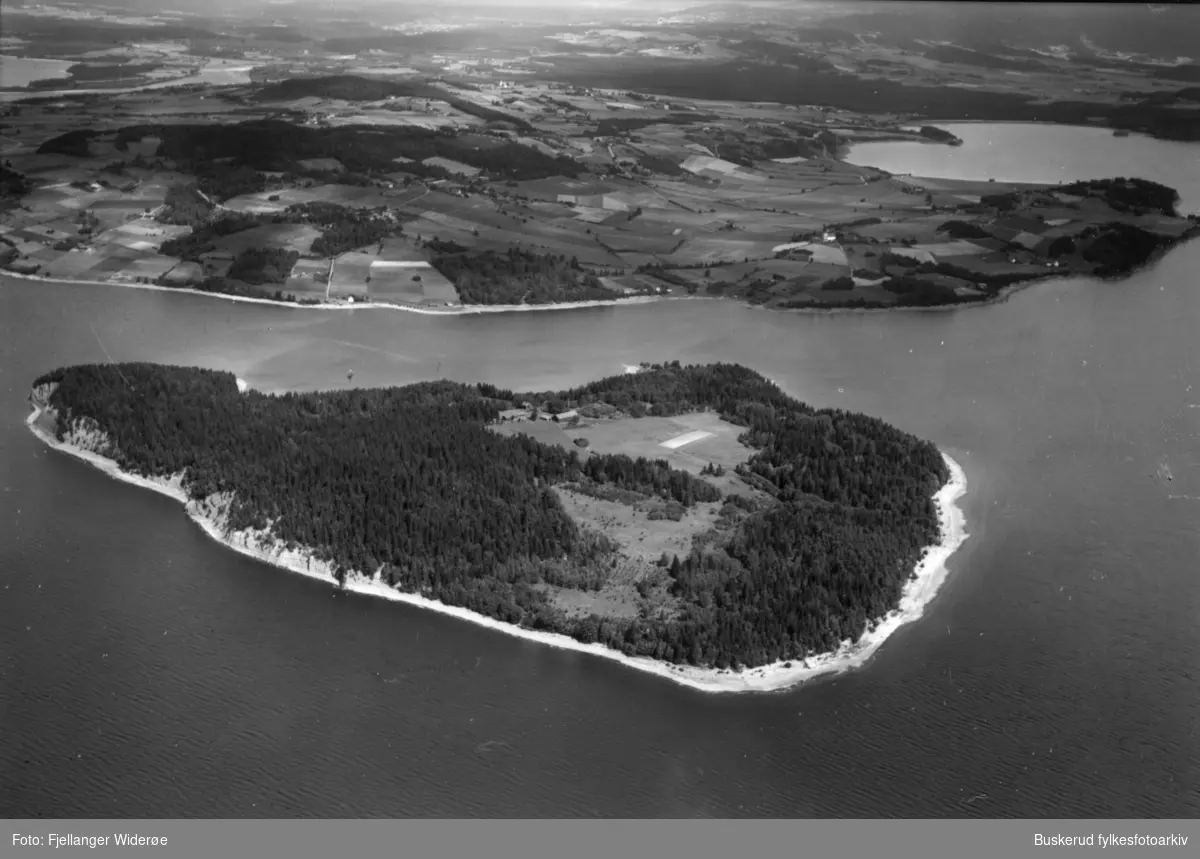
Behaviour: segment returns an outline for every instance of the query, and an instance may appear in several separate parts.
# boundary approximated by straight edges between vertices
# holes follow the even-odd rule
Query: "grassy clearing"
[[[343,254],[333,261],[328,293],[329,298],[352,298],[358,301],[390,302],[414,305],[443,305],[458,301],[458,294],[453,284],[426,262],[423,252],[404,238],[385,239],[381,252],[375,248]],[[300,262],[293,271],[293,277],[319,275],[329,271],[329,262],[313,262],[311,271]]]
[[[987,249],[967,241],[954,241],[950,242],[933,243],[913,245],[913,250],[928,252],[940,261],[947,257],[972,256],[980,256],[987,253]]]
[[[649,520],[644,512],[624,503],[599,499],[558,487],[555,491],[566,510],[576,522],[601,531],[618,543],[623,554],[634,560],[652,564],[660,559],[663,554],[684,556],[689,552],[695,537],[711,529],[716,520],[721,503],[698,503],[678,521],[667,519]]]
[[[369,296],[370,259],[366,254],[356,253],[344,254],[333,262],[330,276],[328,293],[331,298],[352,298],[358,301],[366,301]]]
[[[545,420],[525,420],[501,423],[493,425],[491,429],[499,434],[507,436],[526,435],[540,442],[550,445],[556,445],[568,451],[578,451],[581,459],[586,458],[587,453],[575,445],[572,437],[567,434],[562,426],[556,422]]]
[[[382,271],[372,268],[368,291],[369,299],[374,302],[397,302],[411,304],[424,303],[425,297],[423,278],[431,269],[427,266],[423,269],[390,270]]]
[[[771,258],[778,242],[739,238],[725,238],[709,234],[696,237],[688,241],[676,251],[661,255],[663,261],[674,264],[689,265],[699,263],[738,262]]]
[[[672,615],[679,605],[667,592],[669,580],[664,571],[655,564],[663,556],[687,556],[695,538],[711,530],[721,504],[698,504],[677,522],[669,519],[649,520],[644,512],[622,503],[597,499],[562,488],[556,488],[555,492],[568,515],[581,526],[601,531],[620,546],[621,558],[610,572],[603,587],[596,591],[567,590],[550,587],[545,588],[557,606],[572,616],[595,614],[611,617],[634,617],[640,614]]]
[[[673,467],[696,474],[709,463],[718,464],[731,471],[735,465],[746,461],[754,451],[737,441],[737,436],[745,430],[722,420],[715,412],[697,412],[668,418],[655,417],[583,420],[575,427],[565,429],[564,434],[570,439],[587,438],[590,449],[599,452],[666,460]],[[662,443],[681,435],[697,431],[710,432],[711,436],[673,450],[662,447]]]
[[[284,291],[294,295],[299,299],[317,299],[324,300],[327,296],[328,286],[327,282],[330,266],[327,260],[310,260],[300,259],[295,265],[284,287]]]
[[[277,248],[296,251],[301,254],[309,254],[313,240],[322,235],[319,230],[309,225],[297,224],[266,224],[257,227],[216,238],[214,242],[219,249],[229,251],[236,254],[248,249],[259,248]]]
[[[255,213],[281,212],[289,206],[312,202],[327,202],[355,208],[374,208],[396,204],[394,193],[377,188],[346,185],[329,184],[307,188],[297,188],[254,193],[231,198],[223,204],[227,208],[236,211]]]

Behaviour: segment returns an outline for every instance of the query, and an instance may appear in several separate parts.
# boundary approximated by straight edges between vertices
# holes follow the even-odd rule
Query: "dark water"
[[[709,301],[442,320],[390,312],[310,312],[127,289],[5,281],[0,294],[0,816],[50,816],[966,816],[1195,817],[1200,814],[1200,407],[1200,243],[1192,243],[1123,284],[1068,280],[1027,289],[1004,304],[961,312],[824,316],[787,315]],[[943,445],[964,464],[972,487],[964,502],[972,537],[950,562],[951,577],[922,620],[896,633],[864,670],[784,693],[743,697],[707,695],[582,654],[558,651],[408,607],[351,595],[244,558],[211,542],[170,499],[127,485],[45,447],[23,427],[30,380],[57,365],[116,358],[225,367],[266,389],[346,384],[394,384],[434,376],[545,388],[610,374],[637,360],[738,361],[757,369],[803,400],[867,411]]]
[[[1200,699],[1200,501],[1170,496],[1200,496],[1200,390],[1198,243],[1125,284],[1062,281],[1022,292],[1003,305],[963,312],[820,317],[774,314],[714,301],[442,321],[398,313],[323,313],[228,304],[210,299],[118,289],[7,282],[0,287],[0,506],[3,609],[0,615],[0,811],[9,816],[578,815],[945,815],[1194,816],[1199,812],[1196,714]],[[581,654],[557,651],[396,604],[348,595],[241,557],[213,543],[168,499],[121,483],[43,446],[22,426],[28,384],[37,373],[64,363],[113,358],[199,363],[231,369],[263,388],[344,385],[347,366],[360,384],[398,383],[434,375],[543,387],[596,377],[637,359],[734,360],[753,366],[805,400],[866,410],[944,445],[965,464],[973,488],[965,502],[972,537],[951,562],[952,576],[923,619],[895,635],[865,670],[787,693],[745,697],[708,696]]]

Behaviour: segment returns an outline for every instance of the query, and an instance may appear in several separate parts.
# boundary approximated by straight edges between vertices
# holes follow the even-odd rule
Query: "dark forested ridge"
[[[471,304],[541,304],[561,302],[616,299],[619,295],[604,287],[597,276],[581,268],[576,259],[568,260],[564,255],[542,254],[510,246],[504,254],[493,251],[472,252],[459,246],[434,240],[426,244],[434,251],[433,266],[454,283],[463,302]]]
[[[580,163],[566,156],[552,156],[530,147],[509,141],[482,148],[464,134],[409,127],[357,125],[316,128],[273,119],[218,125],[191,124],[141,125],[122,127],[113,144],[120,148],[149,136],[161,139],[155,157],[168,158],[198,177],[200,190],[222,199],[263,189],[263,172],[282,172],[293,177],[328,178],[321,169],[303,166],[303,160],[337,158],[347,171],[337,177],[343,183],[357,176],[367,180],[396,170],[396,156],[410,158],[407,171],[420,175],[445,175],[441,169],[420,164],[424,159],[439,156],[461,161],[490,174],[512,180],[529,180],[561,175],[573,177],[584,171]],[[98,132],[81,130],[70,132],[43,144],[40,151],[87,156],[88,140]]]
[[[568,391],[518,394],[489,385],[429,382],[395,388],[275,395],[239,391],[232,374],[152,364],[88,365],[55,370],[34,383],[57,385],[51,397],[60,435],[78,419],[94,419],[116,446],[113,455],[124,470],[156,477],[185,472],[184,488],[193,499],[232,492],[229,523],[235,528],[270,527],[279,539],[333,562],[339,571],[380,571],[390,585],[524,626],[553,630],[631,654],[718,668],[760,665],[826,650],[861,635],[868,620],[893,610],[923,548],[939,540],[939,526],[932,496],[950,476],[936,447],[866,415],[803,405],[754,372],[738,365],[681,366],[676,362],[597,381]],[[571,586],[616,564],[615,544],[569,518],[552,486],[567,483],[606,484],[688,505],[722,498],[717,486],[658,461],[599,453],[587,457],[519,435],[500,435],[487,427],[505,407],[562,401],[609,405],[627,414],[671,415],[710,408],[745,430],[740,439],[755,451],[737,473],[766,496],[763,502],[728,494],[724,507],[741,513],[724,539],[697,545],[688,556],[664,561],[678,610],[669,615],[567,617],[548,598],[544,584]]]

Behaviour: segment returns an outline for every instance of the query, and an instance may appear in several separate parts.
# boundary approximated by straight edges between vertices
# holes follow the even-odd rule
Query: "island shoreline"
[[[847,640],[835,651],[738,671],[672,664],[647,657],[632,657],[598,643],[586,644],[563,634],[523,628],[465,609],[392,588],[374,577],[352,572],[346,577],[345,590],[428,609],[526,640],[602,657],[704,693],[781,692],[820,677],[838,674],[864,665],[895,631],[920,618],[949,575],[946,562],[968,537],[963,509],[955,503],[968,491],[965,471],[952,457],[940,450],[951,477],[934,496],[941,531],[941,542],[927,547],[904,588],[898,606],[882,618],[875,619],[855,644]],[[169,478],[151,478],[124,471],[116,461],[90,448],[102,449],[107,440],[102,436],[81,439],[82,444],[56,438],[41,422],[43,418],[55,419],[55,411],[49,404],[49,391],[36,390],[29,396],[32,409],[25,424],[45,445],[93,465],[115,479],[164,494],[183,504],[188,516],[214,540],[241,554],[277,567],[338,586],[331,564],[316,558],[310,550],[286,547],[267,531],[258,533],[224,529],[222,511],[209,499],[198,501],[189,498],[182,488],[182,473]]]

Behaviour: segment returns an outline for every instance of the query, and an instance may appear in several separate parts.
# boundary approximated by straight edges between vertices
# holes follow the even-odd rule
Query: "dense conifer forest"
[[[269,221],[261,216],[241,213],[222,213],[221,215],[194,227],[193,232],[164,241],[160,247],[161,253],[191,261],[199,261],[203,255],[217,249],[216,239],[247,230]]]
[[[1101,196],[1109,206],[1119,211],[1141,210],[1161,213],[1170,217],[1177,216],[1176,206],[1179,196],[1175,189],[1150,180],[1119,177],[1112,179],[1098,179],[1061,185],[1053,189],[1063,193],[1081,196]]]
[[[384,206],[369,210],[350,207],[324,201],[313,201],[289,206],[283,214],[283,221],[290,223],[307,223],[322,230],[322,235],[314,241],[311,248],[312,252],[320,256],[337,256],[345,252],[365,247],[387,238],[403,234],[403,228]]]
[[[216,239],[266,224],[309,224],[321,230],[321,236],[314,239],[310,249],[313,254],[330,257],[379,243],[383,239],[402,235],[404,231],[398,220],[383,207],[372,209],[353,208],[334,203],[318,201],[290,206],[282,212],[252,214],[213,210],[196,192],[194,187],[177,185],[169,189],[165,208],[159,216],[160,222],[193,226],[193,232],[166,240],[161,246],[162,253],[197,262],[203,255],[219,248]]]
[[[289,273],[300,257],[297,251],[278,248],[247,248],[236,256],[227,274],[228,278],[242,281],[246,283],[258,285],[267,284],[281,284],[286,281]]]
[[[160,222],[176,225],[190,226],[197,229],[205,225],[211,219],[214,207],[201,196],[196,186],[182,183],[176,183],[169,187],[164,202],[164,207],[157,217]]]
[[[396,171],[398,155],[414,160],[407,168],[418,173],[432,171],[444,176],[444,170],[415,163],[437,155],[463,162],[496,176],[514,180],[527,180],[559,175],[574,177],[584,172],[582,165],[567,156],[551,156],[527,146],[501,139],[486,147],[452,132],[419,128],[363,125],[316,128],[268,118],[229,125],[139,125],[120,128],[113,144],[119,149],[148,136],[161,139],[155,156],[173,160],[179,167],[197,176],[201,190],[222,200],[264,189],[264,171],[280,171],[294,177],[311,175],[322,180],[347,181],[356,174],[363,183]],[[98,132],[79,129],[43,143],[39,151],[86,156],[88,140]],[[326,172],[301,165],[302,160],[336,158],[349,171],[331,178]]]
[[[76,129],[62,134],[43,142],[37,149],[37,154],[59,154],[82,158],[89,157],[91,153],[89,141],[100,133],[91,129]]]
[[[1094,273],[1100,277],[1119,276],[1144,263],[1159,249],[1170,244],[1169,240],[1135,226],[1118,222],[1114,222],[1086,230],[1080,237],[1093,240],[1082,252],[1083,260],[1097,264]]]
[[[310,548],[340,570],[379,571],[392,586],[524,626],[553,630],[630,654],[717,668],[759,665],[830,649],[845,638],[857,639],[868,620],[893,610],[923,548],[939,540],[939,527],[932,496],[950,475],[935,446],[866,415],[802,405],[757,373],[737,365],[681,366],[675,361],[563,391],[518,394],[491,386],[438,381],[393,388],[276,395],[238,391],[234,376],[225,372],[148,364],[90,365],[55,370],[34,382],[58,384],[51,398],[61,434],[79,418],[95,420],[116,446],[112,454],[126,471],[157,477],[185,471],[185,489],[193,499],[232,492],[231,526],[270,528],[281,541]],[[662,560],[678,610],[669,615],[567,617],[547,597],[546,584],[594,589],[617,559],[613,542],[569,518],[552,486],[581,482],[651,495],[682,506],[723,497],[705,478],[672,469],[665,462],[594,453],[584,461],[573,451],[488,429],[503,408],[565,401],[613,407],[625,414],[674,415],[708,408],[745,429],[740,440],[755,451],[736,472],[766,497],[728,494],[723,510],[736,524],[722,540],[699,541],[688,556]]]
[[[0,165],[0,198],[8,197],[19,198],[30,192],[34,188],[24,175],[9,168],[9,164]]]

